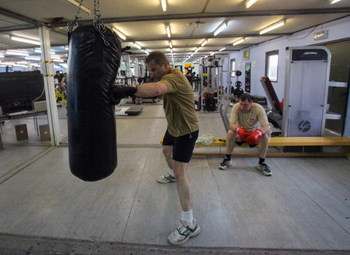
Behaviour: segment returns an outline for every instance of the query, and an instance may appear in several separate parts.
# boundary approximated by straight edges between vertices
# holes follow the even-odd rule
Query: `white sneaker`
[[[272,174],[270,167],[265,163],[261,163],[263,164],[260,164],[255,168],[260,171],[266,176],[271,176]]]
[[[219,165],[219,169],[224,170],[231,166],[232,164],[232,160],[225,157],[221,164]]]
[[[196,236],[199,235],[200,231],[200,228],[196,222],[195,218],[193,221],[194,225],[194,227],[190,228],[189,225],[189,223],[182,221],[180,221],[179,225],[175,231],[171,233],[168,237],[168,241],[172,244],[177,245],[181,245],[185,243],[191,238]]]
[[[162,184],[174,182],[176,181],[175,177],[174,177],[168,173],[162,176],[157,179],[157,182]]]

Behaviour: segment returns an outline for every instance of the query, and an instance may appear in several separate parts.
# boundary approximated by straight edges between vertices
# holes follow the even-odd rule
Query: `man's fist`
[[[110,95],[111,103],[114,105],[119,104],[121,100],[121,99],[126,98],[135,94],[137,90],[137,88],[135,87],[121,87],[115,86],[111,88]]]
[[[263,137],[263,133],[261,129],[257,129],[251,133],[250,134],[246,139],[246,142],[250,145],[254,146],[259,143],[257,142]]]
[[[247,137],[250,135],[249,131],[242,127],[243,126],[238,126],[236,129],[236,133],[237,133],[241,140],[242,141],[244,141],[245,142]]]

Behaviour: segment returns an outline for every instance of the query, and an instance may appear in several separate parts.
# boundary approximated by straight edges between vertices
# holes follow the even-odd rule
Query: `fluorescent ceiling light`
[[[169,39],[171,36],[170,25],[168,24],[166,24],[165,27],[166,32]]]
[[[60,56],[56,55],[51,55],[52,60],[53,59],[57,59],[60,60],[61,59]]]
[[[138,44],[135,42],[133,44],[136,48],[141,49],[142,47]]]
[[[285,25],[286,20],[282,20],[278,22],[273,24],[272,25],[267,27],[263,29],[258,33],[261,34],[259,35],[264,34],[270,31],[278,28],[284,25]]]
[[[252,6],[257,0],[247,0],[246,3],[246,8],[248,8]]]
[[[238,40],[234,42],[233,41],[233,46],[235,46],[239,44],[244,42],[245,40],[246,39],[242,38]]]
[[[126,40],[126,36],[124,34],[114,27],[112,28],[115,33],[123,40]]]
[[[80,2],[78,2],[74,0],[65,0],[67,1],[78,7],[84,11],[89,14],[91,14],[92,11],[90,9],[83,5],[80,5]]]
[[[214,36],[215,36],[222,32],[227,26],[227,22],[226,21],[222,23],[214,32]]]
[[[23,42],[36,45],[40,45],[40,42],[35,40],[30,39],[16,36],[12,36],[12,35],[10,36],[11,40]]]
[[[206,39],[201,43],[201,47],[204,47],[208,42],[208,40]]]
[[[173,47],[171,40],[170,42],[169,40],[169,45],[172,50]]]
[[[166,12],[167,6],[166,0],[161,0],[161,5],[164,12]]]
[[[332,4],[336,3],[342,0],[330,0],[329,3]]]
[[[195,54],[199,49],[199,47],[197,47],[194,52]]]
[[[218,50],[220,51],[220,52],[226,49],[225,47]]]
[[[22,51],[7,50],[6,53],[6,55],[11,55],[24,56],[28,56],[30,55],[26,52]]]
[[[37,49],[35,49],[34,52],[37,53],[42,53],[41,49],[39,48]],[[51,56],[53,55],[57,55],[56,54],[54,51],[50,51]]]
[[[16,63],[14,62],[0,62],[2,66],[3,65],[13,65]]]
[[[39,61],[41,60],[41,57],[37,56],[29,56],[25,57],[26,60],[30,60]]]

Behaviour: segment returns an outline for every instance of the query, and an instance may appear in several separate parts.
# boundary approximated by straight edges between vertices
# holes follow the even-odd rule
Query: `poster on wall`
[[[251,91],[251,63],[246,63],[245,66],[245,92],[250,93]]]
[[[249,60],[250,58],[250,50],[248,49],[244,50],[243,51],[243,59],[245,60]]]

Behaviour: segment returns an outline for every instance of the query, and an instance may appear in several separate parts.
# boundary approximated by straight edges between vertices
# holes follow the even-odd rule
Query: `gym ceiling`
[[[130,47],[131,56],[144,57],[147,51],[160,50],[173,55],[175,61],[183,61],[191,55],[190,62],[214,52],[226,53],[259,44],[282,36],[286,36],[305,29],[317,26],[318,30],[322,29],[322,24],[348,16],[350,12],[350,0],[342,0],[331,5],[329,0],[257,0],[250,8],[246,7],[246,0],[166,0],[166,11],[162,7],[161,0],[84,0],[82,4],[84,8],[79,11],[78,25],[83,25],[91,22],[94,17],[94,3],[99,5],[99,9],[102,21],[106,26],[116,29],[127,37],[122,42],[122,47]],[[80,3],[81,0],[0,0],[0,56],[5,55],[0,61],[6,61],[16,57],[7,55],[5,50],[12,49],[34,49],[40,46],[11,40],[11,35],[39,41],[38,25],[44,24],[50,28],[51,47],[64,55],[64,47],[53,47],[67,45],[67,23],[75,19],[79,8],[71,2]],[[261,30],[280,21],[285,21],[285,25],[264,34],[260,34]],[[227,24],[226,28],[214,37],[214,33],[221,24]],[[241,43],[234,46],[232,45],[240,39],[245,39]],[[166,26],[170,27],[170,38],[167,34]],[[204,40],[208,40],[204,46]]]

